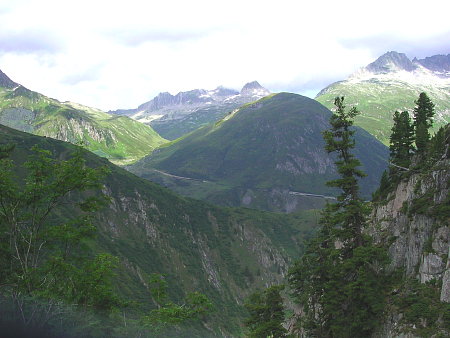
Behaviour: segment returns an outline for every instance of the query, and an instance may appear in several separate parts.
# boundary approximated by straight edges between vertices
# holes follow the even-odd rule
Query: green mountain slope
[[[353,74],[346,80],[334,83],[324,89],[317,95],[316,100],[331,109],[336,96],[345,96],[347,105],[356,105],[362,114],[355,119],[355,125],[362,127],[388,146],[392,126],[393,114],[396,110],[413,112],[414,102],[421,92],[425,92],[435,104],[436,113],[434,126],[436,130],[450,121],[450,80],[448,66],[445,62],[450,56],[437,56],[425,59],[435,59],[441,63],[433,63],[439,67],[430,69],[424,66],[431,67],[422,60],[415,60],[411,61],[403,54],[395,52],[388,52],[373,63]]]
[[[213,206],[203,202],[181,197],[149,181],[139,178],[128,172],[86,151],[89,166],[107,165],[111,171],[105,182],[104,192],[111,197],[111,204],[94,218],[98,229],[97,241],[91,245],[95,252],[109,252],[120,258],[120,269],[115,283],[117,291],[127,300],[137,302],[142,305],[125,309],[132,314],[141,313],[156,306],[148,295],[147,282],[150,273],[164,273],[169,283],[171,300],[178,301],[189,291],[199,291],[206,294],[213,302],[215,310],[204,324],[201,336],[222,336],[241,332],[240,324],[244,315],[240,306],[244,298],[256,288],[280,281],[285,274],[289,263],[301,253],[303,240],[314,226],[317,215],[314,211],[288,215],[264,212],[248,209],[232,209]],[[75,146],[64,142],[32,135],[0,125],[0,144],[11,143],[17,144],[12,157],[18,166],[24,161],[32,145],[37,144],[52,151],[56,158],[65,158]],[[58,213],[64,217],[72,215],[71,206]]]
[[[234,111],[222,120],[214,124],[200,129],[159,149],[149,156],[129,167],[131,171],[143,177],[161,182],[183,194],[227,205],[243,205],[272,210],[289,211],[301,208],[317,207],[318,197],[301,195],[301,201],[295,200],[295,193],[333,195],[335,191],[324,184],[335,176],[334,160],[325,153],[321,131],[328,129],[328,122],[331,112],[325,107],[313,100],[296,94],[282,93],[272,95]],[[356,154],[361,160],[365,171],[370,175],[362,181],[363,193],[368,197],[378,184],[379,178],[386,165],[387,149],[366,132],[358,128]]]
[[[161,137],[150,127],[142,124],[127,117],[108,114],[99,110],[73,103],[65,102],[63,103],[27,89],[11,81],[5,74],[0,73],[0,90],[0,123],[16,129],[73,143],[82,142],[87,149],[118,164],[126,164],[131,163],[150,153],[153,149],[167,141]]]

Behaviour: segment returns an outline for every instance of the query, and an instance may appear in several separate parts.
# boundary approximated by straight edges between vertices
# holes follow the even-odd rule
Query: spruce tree
[[[274,338],[286,336],[287,330],[282,325],[285,318],[283,303],[283,300],[280,293],[285,287],[274,285],[263,291],[256,291],[247,299],[245,306],[251,316],[246,320],[245,324],[249,330],[248,337],[274,337]]]
[[[311,336],[326,337],[368,337],[376,326],[384,308],[384,297],[387,287],[386,279],[382,268],[387,262],[387,254],[384,249],[372,245],[369,237],[363,235],[368,209],[358,193],[358,179],[365,175],[359,168],[360,162],[350,151],[355,145],[353,137],[353,119],[358,113],[355,107],[345,112],[344,98],[335,98],[336,111],[330,119],[331,129],[324,132],[327,152],[337,152],[336,164],[340,178],[330,181],[328,185],[340,188],[342,192],[338,197],[336,203],[327,205],[322,214],[321,227],[316,237],[309,242],[305,253],[299,261],[294,264],[289,273],[289,281],[295,300],[302,306],[304,314],[300,317],[297,323],[298,330]]]
[[[416,143],[417,151],[420,153],[424,151],[428,142],[430,139],[430,135],[428,130],[433,124],[434,109],[435,105],[426,94],[427,93],[421,92],[418,99],[419,100],[415,101],[416,106],[414,109],[414,125],[416,137]]]
[[[361,230],[366,217],[364,202],[359,196],[359,188],[358,179],[367,176],[357,167],[362,166],[360,162],[350,151],[356,146],[353,137],[355,130],[351,128],[353,124],[353,120],[359,113],[354,106],[346,113],[343,101],[344,97],[337,97],[335,100],[336,111],[332,116],[330,120],[331,129],[323,132],[323,136],[326,143],[325,149],[329,153],[337,153],[338,160],[335,162],[340,178],[327,182],[328,186],[340,188],[342,192],[337,198],[338,202],[334,206],[334,220],[339,226],[341,230],[341,239],[345,241],[345,245],[351,248],[362,245],[363,243]]]
[[[407,111],[400,113],[396,111],[393,118],[394,124],[392,128],[392,132],[390,138],[390,159],[393,164],[398,166],[407,167],[409,166],[412,154],[414,150],[413,144],[414,142],[414,128],[411,122],[411,120]],[[394,167],[390,169],[391,174],[397,172],[397,169]]]

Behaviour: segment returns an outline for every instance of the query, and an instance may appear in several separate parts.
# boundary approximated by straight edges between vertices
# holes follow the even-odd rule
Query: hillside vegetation
[[[0,123],[16,129],[73,143],[82,143],[84,147],[100,156],[105,157],[117,164],[129,164],[145,156],[158,146],[167,141],[161,137],[150,127],[126,117],[109,114],[96,109],[69,102],[61,102],[30,90],[8,79],[4,81],[5,86],[0,86]],[[5,74],[1,73],[0,77],[6,78]]]

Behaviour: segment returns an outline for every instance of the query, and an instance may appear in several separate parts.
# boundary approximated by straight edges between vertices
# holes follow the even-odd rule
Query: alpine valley
[[[211,299],[214,310],[206,321],[200,326],[189,327],[173,333],[173,337],[238,336],[241,330],[240,324],[245,313],[241,303],[253,289],[280,282],[287,271],[289,264],[300,255],[303,241],[312,231],[316,225],[317,211],[306,212],[288,215],[271,213],[247,209],[233,209],[218,207],[199,201],[179,196],[160,186],[131,174],[92,153],[85,152],[85,157],[89,166],[96,167],[106,166],[111,171],[104,182],[103,192],[110,198],[108,206],[96,214],[94,221],[97,229],[96,240],[89,244],[90,252],[108,252],[119,258],[119,265],[114,283],[114,290],[125,300],[131,302],[131,307],[126,308],[127,316],[142,314],[157,306],[154,296],[149,294],[149,278],[153,272],[164,275],[169,284],[170,301],[180,301],[187,292],[200,291]],[[67,158],[77,147],[68,143],[25,133],[0,125],[0,145],[16,144],[12,155],[17,171],[23,173],[23,163],[30,153],[30,148],[36,144],[49,151],[57,158]],[[76,196],[72,196],[69,203],[58,210],[58,221],[74,217]],[[70,331],[63,331],[56,334],[74,336]]]
[[[325,182],[337,176],[333,160],[325,151],[322,132],[329,127],[328,121],[332,113],[317,101],[295,94],[281,93],[271,95],[232,111],[222,120],[199,129],[160,148],[149,156],[129,167],[129,170],[141,176],[161,183],[182,194],[221,204],[233,206],[242,206],[287,212],[303,209],[322,207],[325,199],[335,197],[335,190],[326,186]],[[387,166],[388,151],[386,147],[361,128],[357,128],[356,139],[356,152],[369,176],[361,181],[363,194],[368,198],[378,185],[379,179]]]
[[[344,80],[327,86],[315,99],[292,93],[271,93],[254,80],[239,91],[222,87],[211,90],[197,89],[172,95],[166,91],[136,108],[105,112],[76,103],[59,101],[22,87],[0,71],[0,336],[93,337],[403,337],[446,337],[450,335],[450,54],[411,60],[402,53],[389,52]],[[361,114],[354,116],[353,105]],[[396,110],[410,113],[394,114]]]

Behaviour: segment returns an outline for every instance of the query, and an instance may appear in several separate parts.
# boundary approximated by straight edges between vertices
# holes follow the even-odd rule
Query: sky
[[[401,0],[354,1],[300,0],[257,1],[249,0],[145,0],[108,1],[92,0],[0,0],[0,69],[12,79],[30,89],[59,100],[76,102],[107,111],[122,108],[134,108],[162,92],[176,93],[198,88],[213,89],[220,85],[239,90],[245,83],[255,80],[273,92],[288,91],[314,97],[320,89],[335,81],[344,79],[351,73],[373,61],[385,52],[393,50],[404,53],[410,58],[450,53],[450,0],[407,1]]]

